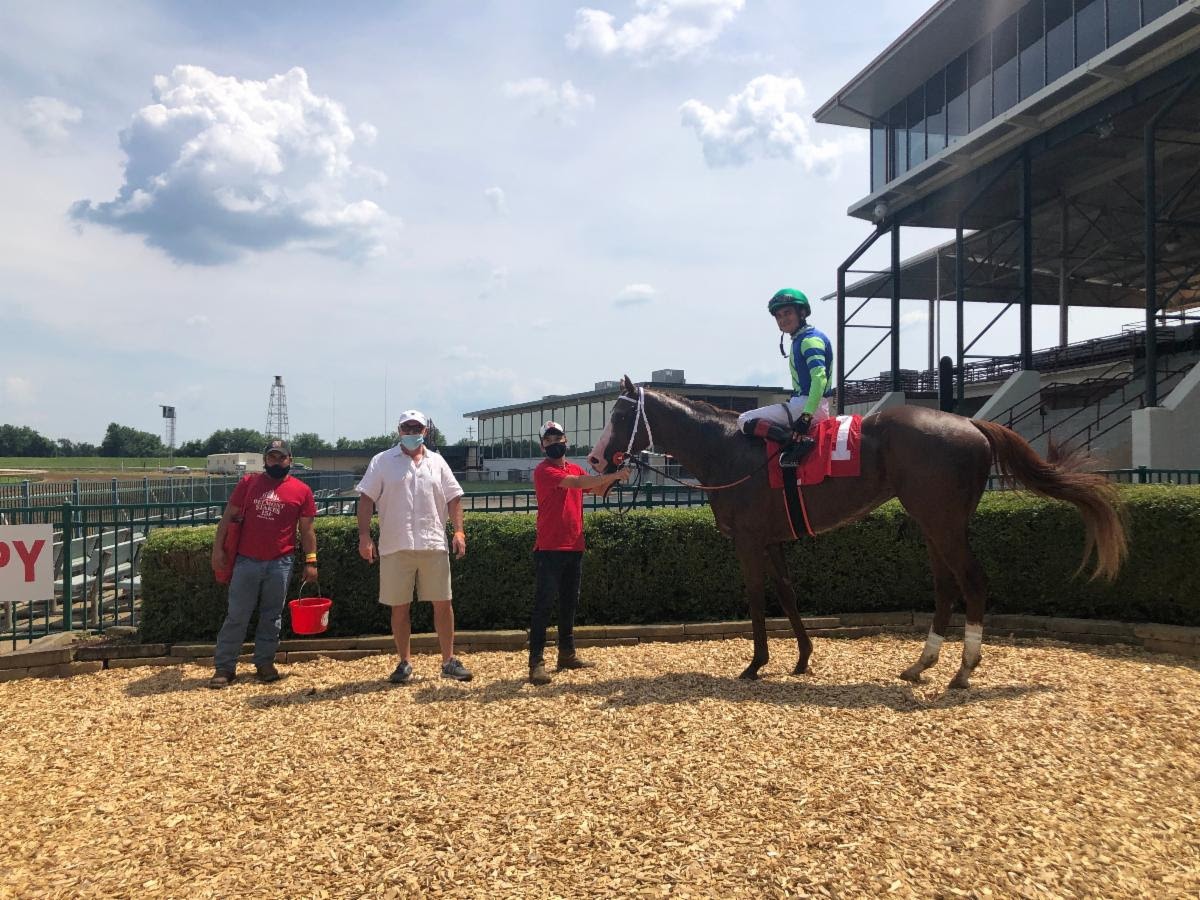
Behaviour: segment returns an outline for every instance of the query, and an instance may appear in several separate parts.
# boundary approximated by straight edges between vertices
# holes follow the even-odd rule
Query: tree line
[[[30,427],[7,424],[0,425],[0,457],[127,457],[142,458],[167,456],[169,452],[159,435],[116,423],[110,423],[100,444],[73,442],[65,438],[51,439]],[[216,430],[207,439],[195,439],[183,442],[173,453],[182,457],[201,457],[216,453],[235,452],[260,452],[269,439],[261,431],[249,428],[229,428]],[[294,456],[309,457],[322,451],[341,450],[379,452],[397,444],[397,434],[385,434],[359,439],[340,437],[332,444],[322,439],[318,434],[305,432],[292,435],[290,442]],[[426,442],[435,447],[444,446],[444,436],[432,425]]]

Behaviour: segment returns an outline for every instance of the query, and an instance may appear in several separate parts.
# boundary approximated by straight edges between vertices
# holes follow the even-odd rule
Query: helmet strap
[[[784,349],[784,338],[785,336],[781,331],[779,341],[779,352],[782,357],[787,358],[788,354]]]

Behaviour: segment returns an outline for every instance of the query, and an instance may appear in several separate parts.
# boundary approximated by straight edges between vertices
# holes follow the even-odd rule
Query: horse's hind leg
[[[757,680],[759,669],[766,665],[769,659],[766,631],[764,594],[765,584],[765,551],[761,544],[748,545],[739,545],[735,547],[744,580],[753,629],[754,653],[752,661],[738,677],[748,680]]]
[[[982,567],[970,549],[965,527],[949,535],[941,535],[937,542],[937,549],[953,573],[964,596],[966,619],[962,660],[959,670],[948,686],[953,689],[964,689],[968,687],[970,676],[981,660],[982,622],[986,599],[986,584]]]
[[[770,564],[773,583],[781,605],[790,622],[798,644],[798,661],[792,674],[798,675],[806,673],[813,646],[798,611],[785,556],[783,544],[770,544],[766,550]]]
[[[959,594],[957,582],[953,573],[942,558],[933,541],[927,534],[926,539],[927,551],[934,580],[935,611],[930,631],[927,636],[926,642],[918,661],[899,675],[902,679],[915,683],[920,682],[922,673],[937,663],[950,620],[955,600]]]

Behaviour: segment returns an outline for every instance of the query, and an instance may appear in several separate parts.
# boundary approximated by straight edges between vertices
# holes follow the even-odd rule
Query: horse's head
[[[649,440],[644,424],[640,427],[630,450],[630,435],[638,424],[639,396],[638,389],[626,374],[621,380],[621,393],[603,432],[587,459],[594,471],[603,474],[613,473],[619,466],[617,454],[637,453],[649,446]]]

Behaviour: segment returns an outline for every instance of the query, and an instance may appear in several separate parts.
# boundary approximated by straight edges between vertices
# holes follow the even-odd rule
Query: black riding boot
[[[785,445],[779,457],[779,464],[783,467],[794,467],[800,464],[804,457],[811,451],[814,441],[806,436],[797,440],[795,433],[784,426],[766,419],[759,418],[745,421],[742,429],[744,434],[773,441]]]

